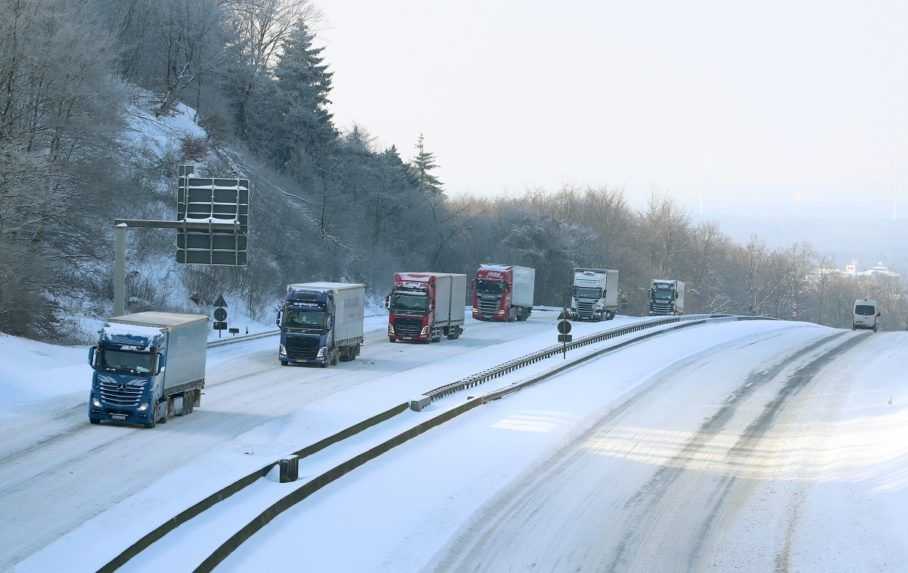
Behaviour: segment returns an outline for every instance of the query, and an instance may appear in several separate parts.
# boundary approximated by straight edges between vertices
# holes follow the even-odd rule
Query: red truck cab
[[[442,336],[452,339],[458,338],[463,331],[464,317],[463,311],[466,292],[466,276],[461,274],[418,272],[401,272],[394,275],[393,288],[386,301],[389,312],[388,337],[390,342],[407,341],[427,343],[440,341]]]
[[[512,265],[483,264],[478,269],[473,282],[472,304],[474,318],[480,320],[507,321],[526,320],[532,312],[535,273],[534,269]]]

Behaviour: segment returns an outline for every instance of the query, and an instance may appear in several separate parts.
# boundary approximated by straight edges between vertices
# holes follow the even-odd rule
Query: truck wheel
[[[284,359],[280,359],[280,362],[281,366],[287,366],[288,364],[288,360]]]
[[[90,423],[94,425],[96,425],[100,424],[100,420],[99,418],[90,416],[89,419]]]
[[[159,423],[163,424],[168,422],[168,415],[169,411],[168,404],[169,398],[168,401],[163,402],[159,402],[156,408],[156,412],[159,416]]]
[[[359,344],[358,343],[355,347],[354,358],[358,357],[360,355],[361,351],[361,345]]]
[[[151,417],[150,415],[150,421],[146,422],[143,424],[145,428],[151,429],[155,428],[157,420],[156,411]]]
[[[336,351],[331,353],[331,355],[330,362],[331,366],[336,366],[338,363],[338,351],[337,353]]]
[[[517,313],[516,308],[512,307],[509,311],[507,319],[509,323],[517,320]]]
[[[396,342],[396,338],[391,336],[389,336],[389,342],[393,344],[394,343]]]

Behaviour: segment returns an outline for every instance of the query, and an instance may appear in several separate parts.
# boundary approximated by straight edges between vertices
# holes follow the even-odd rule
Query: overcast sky
[[[708,216],[730,205],[758,204],[791,207],[833,194],[846,212],[869,194],[881,198],[874,210],[891,219],[895,197],[904,196],[908,175],[903,159],[908,157],[908,2],[861,0],[660,1],[400,0],[322,0],[316,3],[325,16],[318,32],[335,75],[334,112],[340,127],[363,124],[381,145],[396,144],[408,158],[420,131],[441,165],[440,174],[450,194],[511,195],[528,188],[554,189],[566,184],[620,186],[639,198],[655,191],[675,193],[696,211],[703,200]]]

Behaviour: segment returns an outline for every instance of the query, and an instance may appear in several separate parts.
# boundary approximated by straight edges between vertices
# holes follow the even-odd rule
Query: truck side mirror
[[[278,310],[276,318],[276,325],[279,326],[281,325],[282,319],[282,311]]]
[[[390,310],[390,295],[387,295],[384,300],[385,309]]]
[[[96,353],[97,347],[93,346],[89,348],[88,358],[88,362],[89,364],[92,368],[95,368],[95,363]]]

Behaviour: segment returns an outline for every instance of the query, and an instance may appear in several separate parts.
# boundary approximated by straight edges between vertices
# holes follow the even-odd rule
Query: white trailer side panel
[[[526,267],[516,266],[512,266],[513,280],[512,305],[522,307],[532,307],[534,303],[535,273],[535,269]]]
[[[365,285],[346,285],[339,288],[333,287],[335,306],[335,344],[350,339],[361,339],[363,335]]]
[[[157,312],[151,311],[116,317],[109,319],[108,323],[159,329],[167,333],[166,364],[164,375],[164,385],[165,393],[170,388],[204,380],[207,352],[207,338],[208,318],[204,315]]]
[[[605,295],[605,305],[607,309],[614,310],[618,308],[619,286],[619,271],[617,270],[609,269],[605,271],[606,276]]]
[[[467,277],[463,274],[452,274],[451,311],[451,324],[463,324],[465,315],[464,310],[466,304],[467,288]]]
[[[169,327],[168,344],[164,385],[165,393],[171,388],[194,382],[204,381],[207,351],[207,333],[208,323],[207,318],[177,326]]]
[[[450,322],[452,291],[452,285],[453,275],[439,273],[435,275],[435,321],[437,326],[445,326]]]

